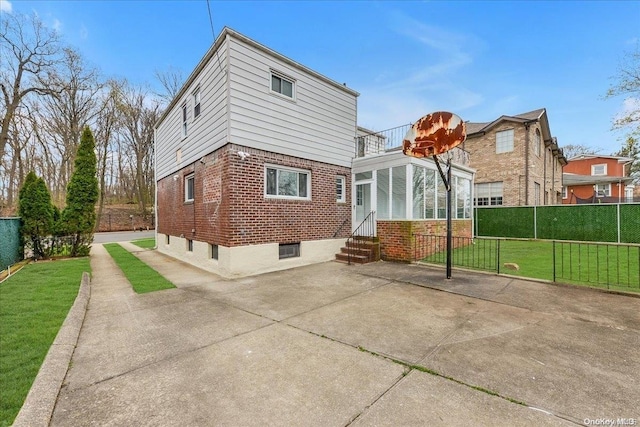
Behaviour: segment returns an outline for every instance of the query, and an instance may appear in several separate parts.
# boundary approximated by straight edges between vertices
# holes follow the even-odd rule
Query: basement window
[[[218,260],[218,245],[216,244],[210,244],[209,247],[210,253],[210,257],[211,259]]]
[[[279,244],[279,259],[283,259],[296,257],[300,257],[300,243],[295,243],[291,244]]]
[[[193,252],[193,240],[191,239],[187,239],[187,251],[189,252]]]

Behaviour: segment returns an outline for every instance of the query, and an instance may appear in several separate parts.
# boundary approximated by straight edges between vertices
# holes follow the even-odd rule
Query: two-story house
[[[225,27],[156,124],[155,137],[157,198],[157,245],[159,251],[225,276],[242,276],[333,259],[351,231],[351,169],[356,131],[356,101],[359,94],[345,85],[332,80],[230,29]]]
[[[563,180],[564,184],[562,198],[563,204],[591,203],[608,203],[629,202],[633,201],[634,191],[633,178],[629,176],[632,159],[627,157],[600,155],[580,155],[570,159],[568,164],[563,167]]]
[[[512,116],[504,115],[491,122],[481,123],[467,122],[467,139],[464,144],[464,149],[470,153],[470,167],[476,170],[474,200],[475,206],[502,205],[506,206],[551,205],[561,203],[562,180],[562,166],[568,162],[551,133],[546,108]]]
[[[356,109],[358,93],[233,30],[225,28],[196,67],[157,123],[155,137],[156,173],[156,238],[159,251],[227,277],[243,276],[331,260],[342,250],[346,240],[361,223],[371,220],[372,230],[379,238],[382,259],[407,261],[426,255],[425,249],[417,250],[414,232],[445,233],[446,191],[432,159],[418,159],[402,155],[401,145],[407,126],[380,132],[373,132],[357,127]],[[454,233],[459,236],[471,236],[473,170],[468,167],[468,158],[453,159],[452,174]]]

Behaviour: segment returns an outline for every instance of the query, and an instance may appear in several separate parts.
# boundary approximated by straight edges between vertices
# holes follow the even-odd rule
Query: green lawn
[[[131,284],[136,293],[146,293],[166,289],[175,288],[175,285],[170,282],[146,264],[125,249],[117,243],[112,243],[108,244],[104,244],[104,246],[118,265]]]
[[[555,257],[555,281],[561,283],[582,284],[590,286],[627,291],[640,291],[640,247],[634,246],[599,245],[591,243],[579,243],[556,242]],[[520,240],[500,240],[498,245],[495,239],[476,239],[473,245],[461,245],[452,251],[453,266],[457,266],[492,271],[497,271],[496,264],[499,259],[500,273],[554,281],[554,250],[552,241]],[[445,251],[440,251],[424,259],[425,262],[440,263],[446,262]],[[505,263],[517,264],[520,270],[512,270],[505,267]]]
[[[56,335],[77,295],[83,272],[90,272],[89,258],[78,258],[69,260],[45,261],[29,264],[16,274],[0,284],[0,385],[2,398],[0,400],[0,426],[11,425],[21,406]]]
[[[151,249],[155,248],[156,243],[155,242],[155,238],[151,237],[153,238],[144,238],[131,241],[131,243],[139,247],[146,249]]]

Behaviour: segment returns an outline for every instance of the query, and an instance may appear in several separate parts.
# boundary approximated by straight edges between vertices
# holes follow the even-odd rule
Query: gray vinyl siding
[[[356,125],[356,96],[298,68],[249,45],[239,39],[231,39],[229,45],[230,71],[230,112],[229,135],[230,142],[269,151],[337,165],[350,167],[353,156]],[[272,69],[295,79],[295,101],[270,93],[270,73]]]
[[[189,79],[189,86],[179,100],[167,114],[156,130],[156,143],[157,157],[156,162],[157,178],[160,179],[173,173],[198,160],[205,155],[225,145],[227,141],[227,101],[228,97],[226,72],[227,66],[226,51],[227,42],[224,42],[218,51],[219,62],[215,55],[211,58],[199,74],[193,79]],[[193,91],[200,87],[201,113],[194,121],[194,110]],[[182,136],[182,106],[186,100],[188,130],[186,138]],[[183,157],[180,163],[176,163],[176,152],[179,148]]]

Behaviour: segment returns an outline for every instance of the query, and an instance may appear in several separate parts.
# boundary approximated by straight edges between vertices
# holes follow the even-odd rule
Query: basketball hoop
[[[437,167],[447,191],[447,255],[446,278],[451,279],[452,255],[452,226],[451,209],[452,203],[451,176],[452,164],[456,156],[468,162],[468,153],[458,147],[466,138],[466,123],[458,116],[449,112],[434,112],[423,117],[413,124],[405,136],[403,143],[403,153],[409,156],[420,158],[432,157]],[[440,164],[441,160],[448,165],[446,177]]]

